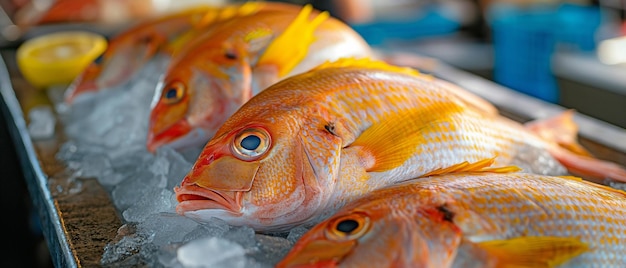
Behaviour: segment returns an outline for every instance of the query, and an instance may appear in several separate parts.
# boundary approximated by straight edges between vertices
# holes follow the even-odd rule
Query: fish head
[[[246,100],[250,98],[251,68],[245,59],[241,61],[238,50],[207,49],[203,52],[191,50],[169,66],[169,70],[164,75],[157,87],[151,107],[147,144],[148,150],[153,152],[161,146],[167,145],[176,148],[182,148],[194,146],[203,146],[213,135],[222,123],[243,104]]]
[[[120,85],[127,81],[145,65],[157,52],[162,44],[166,42],[166,38],[157,32],[153,31],[141,31],[137,30],[139,33],[132,32],[121,35],[111,40],[105,52],[89,64],[79,76],[74,79],[65,94],[65,101],[70,104],[83,95],[91,93],[95,93],[102,89]]]
[[[439,267],[450,267],[462,238],[460,230],[453,224],[441,220],[447,216],[441,211],[429,205],[423,205],[418,201],[412,204],[402,202],[404,193],[396,193],[381,195],[368,195],[347,205],[339,212],[313,227],[298,240],[292,249],[276,267]]]
[[[178,202],[177,213],[200,220],[216,216],[234,225],[245,225],[260,231],[271,231],[285,230],[301,223],[306,222],[316,215],[329,197],[337,174],[341,144],[337,137],[330,135],[310,136],[312,132],[302,126],[308,124],[292,114],[274,117],[270,109],[249,110],[242,107],[220,129],[214,138],[205,147],[191,170],[175,190]],[[250,118],[246,124],[235,127],[231,123],[246,118]]]

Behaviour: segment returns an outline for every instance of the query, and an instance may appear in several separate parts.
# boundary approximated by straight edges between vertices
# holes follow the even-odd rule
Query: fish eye
[[[228,51],[225,53],[225,57],[228,59],[234,60],[237,59],[237,55],[233,52],[232,51]]]
[[[162,99],[163,99],[165,103],[172,104],[177,102],[181,100],[184,94],[185,87],[183,83],[179,82],[173,82],[175,83],[171,83],[166,86],[163,92]]]
[[[235,156],[243,160],[251,160],[255,159],[265,153],[269,149],[270,145],[270,138],[269,133],[262,129],[258,128],[249,128],[243,130],[236,136],[232,145],[232,150]]]
[[[103,53],[95,59],[94,60],[93,62],[98,65],[102,64],[102,63],[104,59],[104,53]]]
[[[365,234],[369,228],[370,224],[370,220],[368,216],[361,212],[356,212],[351,214],[338,217],[332,220],[329,224],[326,230],[326,237],[333,240],[340,241],[351,240],[359,237]]]
[[[349,234],[355,230],[359,227],[359,223],[356,221],[352,219],[346,219],[339,222],[336,227],[337,230],[344,233]]]
[[[152,35],[147,35],[146,36],[142,36],[137,40],[141,43],[146,44],[152,43],[154,40],[154,36]]]

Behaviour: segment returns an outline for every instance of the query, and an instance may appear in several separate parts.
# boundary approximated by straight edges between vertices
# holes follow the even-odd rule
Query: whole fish
[[[564,162],[570,167],[585,171],[591,170],[624,179],[626,172],[618,166],[589,157],[575,154],[550,141],[546,141],[517,123],[474,106],[472,99],[452,89],[431,76],[420,74],[412,69],[396,67],[376,61],[346,59],[323,65],[306,73],[282,80],[251,99],[226,121],[203,150],[192,169],[175,190],[178,202],[177,213],[200,220],[212,217],[221,218],[235,225],[248,225],[260,231],[282,230],[301,224],[311,224],[324,218],[347,202],[367,192],[404,180],[451,171],[459,168],[460,163],[495,157],[495,165],[524,164],[528,171],[550,174],[564,174],[564,169],[554,158],[570,160]],[[521,153],[535,157],[518,157]],[[538,123],[535,128],[542,129]]]
[[[128,81],[150,60],[156,56],[161,54],[169,57],[178,52],[191,37],[219,22],[234,17],[247,15],[262,11],[289,10],[295,8],[291,5],[276,3],[264,3],[248,2],[244,4],[236,4],[221,6],[213,6],[199,5],[172,13],[159,16],[144,21],[118,34],[109,41],[109,45],[106,51],[86,68],[73,82],[68,88],[65,94],[65,102],[71,104],[77,98],[83,94],[94,93],[100,90],[120,85]]]
[[[202,36],[194,39],[184,52],[176,57],[170,66],[157,90],[152,105],[147,143],[147,147],[151,152],[166,144],[176,148],[205,145],[222,123],[244,103],[254,95],[279,80],[308,70],[328,60],[336,59],[342,56],[365,57],[373,54],[365,40],[347,25],[337,19],[329,17],[327,12],[318,12],[308,5],[292,12],[263,12],[244,17],[232,19],[213,28]]]
[[[537,174],[521,173],[471,172],[421,178],[375,191],[347,205],[334,215],[308,231],[294,246],[291,251],[276,267],[552,267],[626,267],[626,257],[623,253],[626,246],[626,193],[611,188],[572,177],[555,177]]]

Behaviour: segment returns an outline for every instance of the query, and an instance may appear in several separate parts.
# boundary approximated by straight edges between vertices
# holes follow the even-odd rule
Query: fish
[[[560,177],[518,172],[513,169],[480,170],[484,165],[479,164],[463,172],[444,174],[407,181],[376,190],[348,204],[335,214],[307,231],[295,244],[289,253],[277,264],[277,268],[298,267],[558,267],[626,267],[626,257],[623,253],[626,245],[626,193],[606,186],[569,176]]]
[[[299,225],[310,225],[328,216],[346,203],[368,192],[403,180],[449,172],[459,168],[463,162],[495,157],[495,165],[524,164],[529,172],[562,175],[566,172],[559,159],[571,167],[624,179],[626,171],[616,164],[572,152],[536,133],[544,127],[540,121],[535,124],[532,131],[519,123],[482,109],[466,92],[460,93],[442,84],[438,78],[420,73],[414,69],[395,66],[371,59],[342,59],[321,65],[308,72],[282,80],[252,98],[227,120],[203,149],[190,171],[174,190],[178,201],[176,210],[179,214],[199,220],[216,217],[235,225],[249,226],[260,232],[282,231]],[[558,118],[567,124],[568,112]],[[549,120],[551,128],[560,120]],[[518,157],[521,153],[535,157]]]
[[[92,95],[102,90],[122,85],[132,79],[139,70],[152,59],[158,56],[172,57],[185,48],[185,44],[189,42],[197,35],[222,21],[239,16],[244,16],[264,11],[291,10],[293,6],[280,3],[247,2],[243,4],[233,4],[220,6],[198,5],[174,12],[147,19],[112,37],[105,52],[93,61],[69,86],[64,95],[66,104],[72,104],[77,98]]]
[[[373,55],[372,49],[361,36],[346,24],[335,18],[329,17],[328,12],[321,12],[306,5],[291,12],[265,12],[237,18],[224,22],[195,39],[186,47],[184,52],[173,59],[154,96],[151,108],[146,148],[153,153],[159,147],[167,145],[176,149],[181,149],[193,147],[202,148],[225,120],[250,98],[269,86],[280,80],[306,71],[328,60],[333,60],[345,56],[360,58]]]

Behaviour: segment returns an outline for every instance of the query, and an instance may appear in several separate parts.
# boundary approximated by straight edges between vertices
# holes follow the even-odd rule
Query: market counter
[[[44,91],[36,90],[24,81],[17,69],[13,50],[4,50],[0,55],[0,86],[2,115],[7,116],[12,141],[15,145],[33,203],[41,220],[43,231],[56,267],[87,267],[100,266],[100,261],[105,245],[113,240],[119,227],[123,224],[106,190],[94,179],[73,178],[67,174],[65,166],[55,156],[66,139],[63,133],[63,127],[58,120],[54,137],[43,140],[32,139],[29,134],[26,116],[31,108],[43,104],[51,105]],[[490,81],[438,62],[430,71],[435,75],[458,84],[494,103],[504,115],[522,122],[529,120],[548,117],[563,112],[564,108],[535,99],[501,86]],[[580,125],[580,142],[598,157],[626,165],[626,130],[577,113],[574,120]]]
[[[54,137],[43,140],[32,140],[28,132],[26,116],[30,108],[40,105],[50,104],[47,96],[44,91],[37,90],[28,84],[17,70],[13,51],[2,51],[0,61],[0,86],[2,115],[7,116],[10,134],[14,143],[34,207],[37,211],[50,252],[55,267],[90,267],[99,266],[104,247],[116,234],[122,223],[105,189],[94,179],[71,179],[65,171],[65,166],[55,156],[65,139],[61,125],[57,124]],[[77,184],[81,184],[81,191],[71,191]]]

